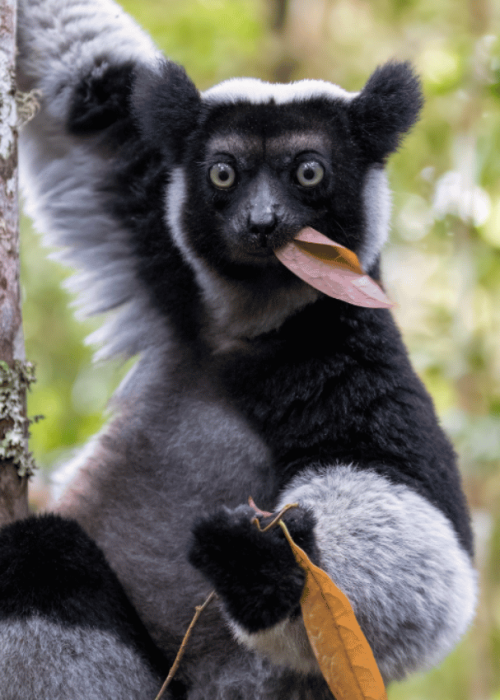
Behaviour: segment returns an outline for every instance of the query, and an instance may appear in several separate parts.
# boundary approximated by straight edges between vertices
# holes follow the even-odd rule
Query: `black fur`
[[[77,522],[54,515],[41,515],[28,518],[3,527],[0,531],[0,620],[21,620],[34,615],[65,626],[75,626],[109,632],[124,644],[137,650],[160,679],[166,676],[172,660],[166,659],[151,639],[100,549],[86,534]]]
[[[117,125],[128,112],[129,97],[134,75],[134,68],[130,63],[118,66],[110,66],[106,64],[102,64],[91,71],[88,76],[84,77],[75,89],[68,116],[68,127],[74,133],[80,135],[90,135]]]
[[[358,97],[349,105],[348,112],[350,121],[358,142],[371,160],[382,162],[388,155],[396,150],[403,136],[416,122],[423,105],[420,81],[413,71],[409,63],[389,62],[376,70],[372,75]]]
[[[133,137],[122,144],[111,172],[107,174],[101,186],[102,196],[106,198],[114,215],[130,229],[135,263],[139,276],[148,286],[152,302],[171,323],[181,338],[196,347],[200,324],[200,291],[195,283],[193,274],[183,260],[178,250],[173,244],[166,228],[163,209],[165,188],[168,182],[168,172],[160,152],[147,147],[134,130]]]
[[[165,155],[174,162],[178,162],[184,150],[186,139],[192,130],[196,127],[202,108],[199,92],[182,67],[170,61],[163,61],[154,71],[149,68],[139,69],[137,73],[132,101],[134,113],[142,135],[147,143],[161,148]]]
[[[172,242],[164,218],[164,193],[169,177],[170,158],[165,152],[170,147],[177,150],[184,141],[181,132],[187,127],[190,105],[194,108],[197,92],[181,67],[166,61],[160,73],[139,67],[132,76],[128,65],[114,66],[95,78],[93,72],[82,80],[73,97],[67,127],[69,133],[89,135],[94,130],[97,137],[96,147],[100,151],[111,151],[110,167],[102,173],[102,180],[93,184],[104,205],[131,233],[130,240],[138,273],[150,292],[153,304],[170,320],[183,339],[195,345],[199,329],[199,292],[191,271]],[[168,111],[164,82],[169,78],[179,93]],[[179,131],[176,138],[166,136],[176,127]],[[142,104],[147,101],[148,106],[153,100],[151,115]],[[108,119],[117,104],[120,108],[114,113],[115,119]],[[153,119],[161,113],[159,121]],[[183,101],[183,87],[186,93]]]
[[[468,512],[452,447],[438,424],[431,399],[411,367],[402,340],[389,312],[349,306],[337,300],[325,298],[288,321],[277,331],[255,341],[253,354],[244,358],[235,355],[219,363],[219,371],[229,392],[272,449],[279,481],[283,486],[307,465],[353,464],[360,469],[371,469],[387,477],[394,483],[403,483],[425,496],[451,520],[465,549],[472,554],[472,539]]]
[[[188,189],[189,195],[199,206],[187,210],[185,220],[193,247],[219,273],[242,284],[257,285],[268,293],[273,287],[294,286],[297,280],[286,270],[276,267],[271,270],[265,270],[251,262],[241,262],[228,246],[229,234],[225,231],[223,222],[242,204],[241,199],[257,171],[262,155],[258,152],[248,164],[236,164],[241,172],[240,186],[229,192],[216,192],[196,165],[202,160],[204,166],[206,144],[211,137],[235,133],[251,139],[260,138],[265,134],[267,138],[284,136],[288,133],[314,132],[325,136],[325,154],[321,161],[325,168],[325,178],[318,188],[307,190],[298,186],[292,175],[301,158],[287,165],[288,154],[285,148],[282,155],[272,160],[274,188],[279,188],[278,196],[283,214],[279,218],[278,227],[268,241],[269,253],[289,241],[305,225],[312,226],[339,243],[357,251],[362,243],[363,221],[362,193],[359,185],[371,164],[361,149],[353,140],[344,105],[319,98],[303,103],[280,105],[271,104],[255,105],[244,104],[214,106],[191,135],[185,159],[189,176]],[[246,246],[247,231],[233,243],[235,248]]]
[[[298,565],[280,527],[261,533],[253,521],[257,515],[251,507],[241,506],[233,510],[223,509],[211,516],[197,521],[193,529],[193,540],[189,555],[190,562],[202,571],[212,583],[221,597],[230,616],[249,632],[256,632],[274,625],[290,615],[297,614],[305,580],[304,572]],[[289,512],[283,518],[295,542],[314,559],[318,557],[313,533],[314,516],[306,510]],[[264,528],[269,518],[261,521]]]

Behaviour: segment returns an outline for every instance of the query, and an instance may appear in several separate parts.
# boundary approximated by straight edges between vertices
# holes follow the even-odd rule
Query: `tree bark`
[[[18,473],[20,462],[10,455],[12,451],[12,445],[18,440],[20,450],[26,451],[27,427],[25,400],[26,382],[18,377],[18,373],[24,374],[24,345],[22,327],[19,273],[19,252],[17,178],[17,115],[15,97],[15,58],[16,0],[0,0],[0,444],[2,451],[0,458],[0,525],[24,516],[28,513],[27,496],[27,476],[20,477]],[[15,431],[19,425],[23,426],[20,441]]]

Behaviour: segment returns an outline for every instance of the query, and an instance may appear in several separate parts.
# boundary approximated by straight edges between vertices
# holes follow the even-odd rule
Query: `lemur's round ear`
[[[144,66],[136,71],[132,99],[133,112],[140,131],[143,137],[149,144],[166,152],[174,161],[178,161],[182,154],[185,140],[195,127],[201,111],[201,100],[199,92],[183,68],[174,62],[164,60],[153,66]]]
[[[390,62],[376,69],[361,92],[350,102],[348,109],[352,128],[360,144],[370,158],[376,161],[381,161],[398,148],[401,138],[416,122],[423,104],[423,99],[420,82],[409,62]]]

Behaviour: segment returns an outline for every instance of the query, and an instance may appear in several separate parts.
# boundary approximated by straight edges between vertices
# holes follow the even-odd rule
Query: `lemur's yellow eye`
[[[230,187],[234,184],[236,177],[235,170],[228,163],[218,163],[210,168],[210,180],[217,188],[226,189]]]
[[[302,162],[296,172],[297,181],[304,187],[314,187],[322,181],[324,174],[324,170],[320,163],[314,161]]]

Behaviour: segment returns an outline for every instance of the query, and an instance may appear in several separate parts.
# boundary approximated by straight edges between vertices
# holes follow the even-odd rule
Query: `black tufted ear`
[[[201,98],[197,89],[182,67],[173,62],[165,60],[153,67],[141,67],[135,77],[132,99],[133,112],[141,134],[148,143],[165,151],[176,162],[180,159],[186,138],[196,126],[201,110]]]
[[[416,122],[423,104],[423,99],[420,82],[409,62],[390,62],[376,69],[361,92],[349,105],[348,110],[352,128],[357,139],[369,157],[375,161],[380,161],[397,149],[402,137]]]

